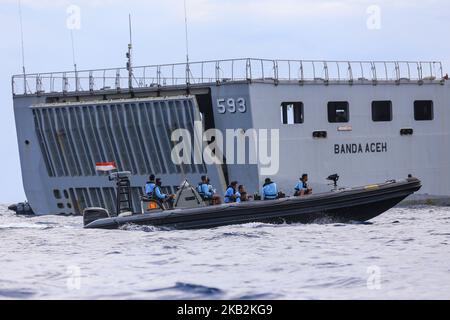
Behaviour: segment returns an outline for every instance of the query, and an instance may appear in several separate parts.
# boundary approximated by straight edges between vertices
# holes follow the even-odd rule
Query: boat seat
[[[152,197],[150,197],[143,193],[141,189],[139,190],[140,194],[140,198],[141,202],[143,205],[143,211],[162,210],[168,210],[170,209],[168,204]]]
[[[153,200],[152,197],[150,197],[146,195],[141,194],[140,197],[141,201],[148,202],[152,201]]]
[[[142,202],[146,208],[147,211],[158,210],[168,210],[170,209],[168,204],[165,202],[160,201],[155,199],[151,199],[145,198],[147,199],[143,199]]]

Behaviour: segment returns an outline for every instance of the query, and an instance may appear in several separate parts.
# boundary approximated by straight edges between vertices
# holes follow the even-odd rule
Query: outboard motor
[[[101,208],[88,208],[84,210],[83,217],[84,226],[86,226],[95,221],[101,219],[110,218],[110,214],[109,214],[108,210]]]
[[[332,190],[337,190],[338,188],[338,182],[340,178],[341,177],[337,174],[333,174],[335,175],[331,175],[326,179],[333,182],[334,189]]]

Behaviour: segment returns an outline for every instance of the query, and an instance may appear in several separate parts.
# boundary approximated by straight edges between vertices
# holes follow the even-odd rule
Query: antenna
[[[75,51],[75,48],[74,33],[72,28],[70,31],[71,32],[71,36],[72,52],[73,62],[75,74],[75,81],[76,91],[80,90],[79,89],[79,83],[77,67]]]
[[[133,74],[132,55],[132,51],[133,47],[132,42],[132,21],[131,14],[129,14],[129,38],[128,51],[126,56],[128,60],[127,65],[128,75],[129,85],[129,89],[132,90],[133,86],[132,79],[133,81]]]
[[[73,63],[75,71],[76,73],[77,71],[77,67],[75,51],[75,45],[73,29],[71,29],[71,39],[72,49]]]
[[[184,0],[184,4],[185,22],[185,30],[186,50],[186,83],[189,87],[190,81],[190,74],[189,55],[189,45],[188,30],[187,5],[186,0]]]
[[[22,64],[22,69],[24,81],[24,94],[28,93],[27,92],[26,72],[25,63],[25,56],[24,37],[23,24],[22,7],[21,0],[18,0],[19,18],[20,25],[21,43]]]

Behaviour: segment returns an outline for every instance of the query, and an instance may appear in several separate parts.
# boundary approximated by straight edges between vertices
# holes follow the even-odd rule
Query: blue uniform
[[[145,194],[149,196],[153,194],[156,187],[156,184],[152,182],[151,182],[147,183],[147,184],[145,188]]]
[[[242,196],[240,192],[236,192],[235,197],[236,195],[236,203],[241,203],[241,196]]]
[[[263,188],[262,193],[264,201],[265,200],[274,200],[278,198],[278,191],[276,183],[273,182],[269,184],[266,184]]]
[[[300,196],[302,193],[302,192],[306,195],[311,193],[311,190],[308,185],[307,182],[300,181],[296,186],[295,189],[296,193],[295,194],[296,196]]]
[[[237,194],[233,187],[228,187],[227,192],[225,192],[225,203],[241,202],[241,199],[239,195],[239,202],[237,199]]]
[[[205,199],[212,199],[212,198],[214,194],[210,191],[211,189],[209,184],[204,183],[199,185],[197,189],[197,190],[201,196]]]
[[[295,190],[299,192],[303,191],[301,190],[307,191],[307,187],[305,185],[301,180],[300,183],[299,181],[295,187]]]
[[[165,200],[168,196],[165,194],[163,194],[160,187],[156,187],[154,192],[154,196],[158,199],[161,200]]]

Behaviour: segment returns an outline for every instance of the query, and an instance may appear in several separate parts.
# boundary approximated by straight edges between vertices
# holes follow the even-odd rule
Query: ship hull
[[[315,74],[308,77],[305,63],[246,59],[237,61],[202,62],[196,65],[204,71],[188,84],[171,71],[162,78],[166,67],[161,67],[157,85],[149,83],[148,68],[138,69],[144,72],[142,85],[134,88],[120,87],[120,81],[105,84],[111,77],[90,78],[90,72],[79,73],[82,80],[91,79],[90,83],[54,88],[58,83],[65,84],[60,74],[26,76],[28,87],[50,78],[54,86],[44,83],[31,91],[14,90],[14,108],[24,189],[29,203],[36,214],[82,215],[86,207],[104,207],[115,213],[114,184],[105,180],[103,175],[95,171],[95,164],[101,162],[116,162],[119,171],[130,171],[134,203],[139,203],[139,197],[151,173],[162,179],[165,192],[174,194],[181,180],[199,182],[202,175],[207,175],[220,196],[231,181],[238,180],[250,193],[259,192],[266,177],[270,176],[284,193],[292,195],[299,177],[307,172],[315,192],[326,192],[328,188],[324,178],[338,172],[342,186],[364,185],[374,181],[380,181],[412,175],[421,178],[423,187],[417,197],[425,204],[436,198],[441,203],[450,198],[450,137],[449,120],[450,82],[442,79],[434,72],[430,75],[413,75],[416,64],[383,63],[377,74],[371,74],[376,63],[342,63],[339,74],[320,78],[319,72],[330,69],[321,62],[311,63],[317,67]],[[256,143],[264,141],[263,132],[279,134],[278,155],[266,152],[273,170],[266,171],[266,159],[260,157],[255,163],[250,162],[250,151],[255,149],[247,140],[245,152],[231,152],[226,138],[223,150],[225,157],[222,164],[193,163],[184,165],[174,164],[172,157],[172,132],[182,128],[193,134],[200,120],[204,130],[215,129],[224,134],[228,130],[247,133],[254,129],[260,139]],[[348,117],[345,123],[331,123],[327,117],[327,104],[335,101],[348,103]],[[284,123],[281,107],[287,104],[301,104],[303,113],[298,123]],[[390,102],[392,116],[386,121],[373,121],[372,102]],[[416,121],[416,101],[429,101],[431,106],[431,117],[426,121]],[[362,65],[369,67],[362,75],[356,75]],[[344,76],[351,65],[353,72],[348,79]],[[213,66],[211,75],[206,78],[207,66]],[[174,66],[181,69],[181,76],[185,74],[186,66]],[[15,86],[21,85],[20,74],[14,82]],[[287,74],[282,75],[282,65],[289,68]],[[64,79],[71,82],[75,79],[73,75]],[[265,74],[258,73],[264,65]],[[401,70],[412,74],[399,74]],[[237,70],[245,72],[238,76]],[[273,150],[269,144],[266,151]]]

